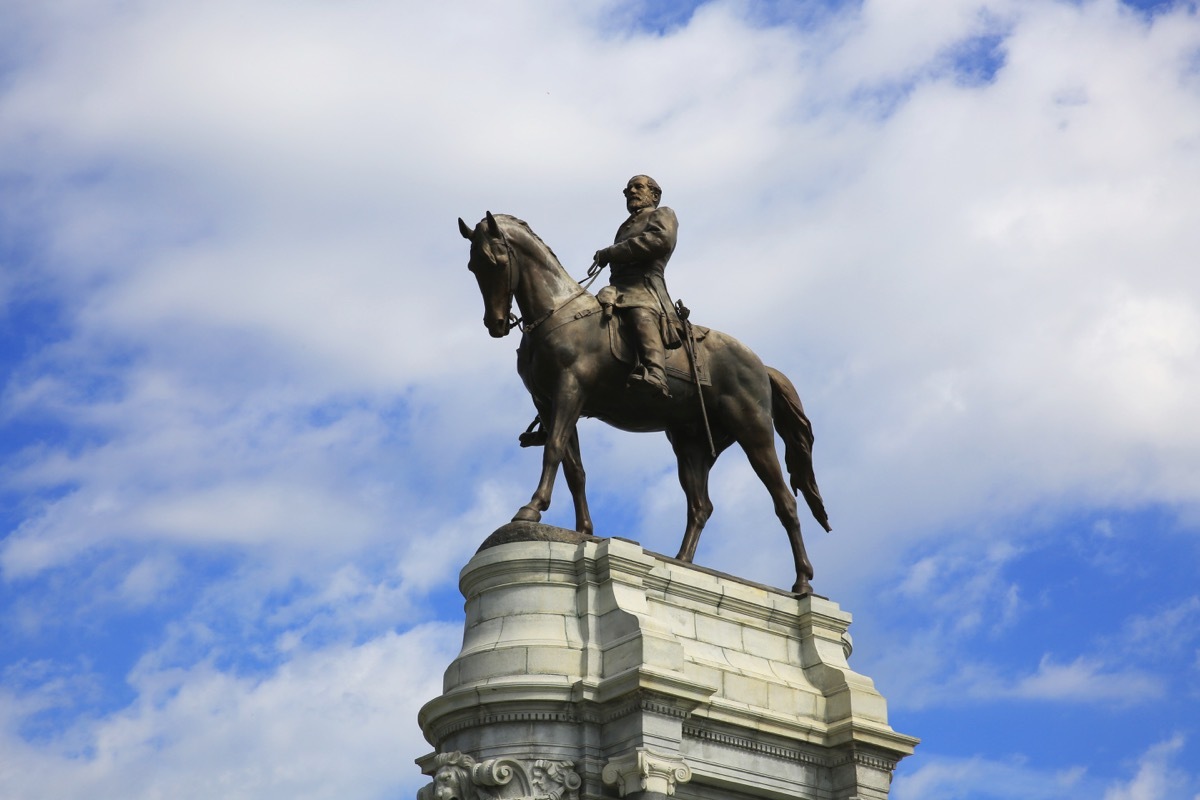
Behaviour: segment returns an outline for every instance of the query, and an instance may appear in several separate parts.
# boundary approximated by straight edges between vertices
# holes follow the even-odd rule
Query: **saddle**
[[[696,344],[695,351],[697,366],[694,374],[688,352],[688,344],[684,335],[685,342],[683,346],[665,350],[664,368],[667,373],[689,383],[695,383],[697,374],[701,385],[711,385],[711,380],[706,350],[698,345],[708,336],[709,329],[701,326],[692,325],[692,333]],[[621,314],[617,313],[610,317],[606,317],[604,323],[608,330],[611,352],[617,360],[632,367],[638,362],[636,347],[627,325],[623,323]]]
[[[696,369],[694,373],[688,353],[690,343],[685,339],[683,346],[665,350],[664,370],[668,373],[692,385],[698,380],[701,385],[712,386],[706,349],[699,346],[711,330],[705,327],[692,325],[692,335],[695,345]],[[611,353],[618,361],[632,367],[638,363],[635,346],[627,325],[622,323],[622,315],[603,313],[604,307],[593,299],[587,308],[560,323],[557,327],[595,315],[600,315],[600,324],[607,329]],[[539,416],[535,416],[525,431],[519,435],[519,443],[522,448],[544,446],[548,437]]]

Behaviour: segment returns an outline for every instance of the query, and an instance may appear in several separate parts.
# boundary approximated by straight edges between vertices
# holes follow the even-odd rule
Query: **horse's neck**
[[[579,291],[579,283],[571,277],[547,248],[533,237],[523,234],[516,243],[520,252],[521,271],[516,299],[524,319],[534,318],[559,307]]]

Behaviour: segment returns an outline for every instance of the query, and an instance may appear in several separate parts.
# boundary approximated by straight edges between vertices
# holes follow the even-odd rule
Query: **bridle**
[[[586,284],[580,283],[579,289],[555,306],[528,324],[521,317],[517,317],[512,311],[519,275],[514,268],[515,252],[506,234],[497,226],[499,234],[505,248],[505,281],[508,285],[505,323],[508,331],[518,327],[523,333],[530,333],[549,319],[557,312],[585,293],[589,285],[596,279],[600,269],[594,262],[588,271],[588,280]]]
[[[512,311],[518,279],[518,275],[514,267],[515,253],[506,235],[497,225],[500,237],[503,242],[505,249],[504,279],[508,286],[505,317],[506,332],[510,331],[515,327],[522,327],[522,319],[516,316]]]

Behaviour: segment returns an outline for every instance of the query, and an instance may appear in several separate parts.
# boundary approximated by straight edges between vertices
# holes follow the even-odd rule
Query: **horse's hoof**
[[[813,594],[810,583],[807,578],[801,578],[796,581],[791,590],[793,594],[799,598]]]
[[[523,506],[514,516],[511,521],[516,522],[522,521],[526,522],[539,522],[542,516],[540,512],[528,506]]]

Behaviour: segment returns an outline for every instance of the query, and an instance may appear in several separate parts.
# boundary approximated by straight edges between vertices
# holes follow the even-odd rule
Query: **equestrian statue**
[[[776,513],[788,534],[797,576],[791,592],[809,595],[813,570],[805,549],[793,492],[803,495],[813,516],[827,530],[831,530],[813,471],[813,431],[793,384],[732,336],[691,324],[686,307],[672,303],[665,287],[664,269],[675,247],[678,223],[673,210],[660,206],[661,188],[651,177],[640,175],[630,179],[624,191],[629,218],[619,227],[613,244],[596,251],[589,275],[594,278],[605,265],[611,268],[610,284],[594,295],[567,273],[551,249],[519,218],[489,212],[473,229],[459,218],[460,232],[471,244],[468,268],[475,276],[485,305],[484,323],[492,337],[504,337],[516,326],[522,331],[517,368],[536,408],[542,429],[524,433],[522,443],[544,446],[541,477],[531,500],[517,511],[513,521],[537,522],[548,507],[560,463],[573,499],[577,532],[592,537],[593,526],[585,494],[585,478],[576,426],[580,417],[594,417],[625,431],[664,431],[677,457],[679,479],[687,500],[687,524],[677,559],[690,562],[713,509],[708,492],[708,475],[719,454],[736,442],[771,495]],[[785,482],[775,448],[775,432],[783,439],[789,481]]]

